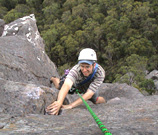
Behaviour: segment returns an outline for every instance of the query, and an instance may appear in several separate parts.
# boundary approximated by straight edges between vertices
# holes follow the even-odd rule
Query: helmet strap
[[[93,64],[92,63],[93,67],[92,72],[93,70],[92,74],[94,71],[94,69],[96,65],[96,64],[95,60]]]

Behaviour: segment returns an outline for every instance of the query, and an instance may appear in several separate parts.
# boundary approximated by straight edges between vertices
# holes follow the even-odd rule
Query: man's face
[[[88,76],[92,73],[93,69],[93,65],[90,65],[86,63],[82,63],[80,64],[81,72],[82,72],[84,76]]]

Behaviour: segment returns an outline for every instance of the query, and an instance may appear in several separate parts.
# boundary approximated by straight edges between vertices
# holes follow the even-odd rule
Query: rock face
[[[152,79],[154,82],[156,89],[156,93],[154,94],[158,95],[158,71],[157,70],[153,70],[153,71],[149,73],[146,77],[148,79]]]
[[[49,80],[52,75],[59,76],[56,68],[53,62],[51,62],[45,52],[43,40],[41,38],[36,25],[36,21],[33,14],[32,15],[19,19],[9,24],[5,25],[2,37],[0,37],[0,135],[73,135],[101,135],[103,134],[86,108],[84,104],[71,110],[61,110],[60,116],[47,115],[45,112],[45,108],[57,98],[58,92],[54,87],[50,88]],[[128,84],[121,84],[117,83],[113,84],[105,83],[100,86],[100,96],[103,96],[107,101],[107,103],[97,105],[93,104],[89,101],[87,101],[94,112],[110,132],[114,135],[158,135],[158,95],[150,96],[143,96],[137,89],[127,85]],[[80,96],[76,95],[68,95],[64,103],[65,104],[72,102]]]
[[[42,85],[29,84],[25,83],[9,81],[0,78],[0,102],[1,104],[0,109],[0,113],[13,115],[20,116],[24,116],[28,114],[45,114],[45,106],[46,106],[55,100],[57,96],[57,93],[55,89],[54,90]]]
[[[5,23],[4,20],[0,19],[0,37],[2,35],[4,28]]]
[[[126,84],[121,84],[117,83],[113,84],[106,83],[102,84],[102,85],[100,89],[100,93],[101,97],[103,95],[104,98],[108,100],[109,100],[113,99],[117,97],[118,98],[124,98],[131,99],[131,100],[140,98],[144,97],[137,89]]]
[[[11,82],[7,82],[6,86],[12,86],[12,92],[8,91],[7,93],[11,93],[13,103],[11,104],[7,98],[5,103],[1,103],[1,111],[3,107],[2,105],[7,106],[7,102],[10,107],[15,106],[7,109],[11,112],[6,114],[1,112],[0,115],[0,133],[3,135],[34,135],[38,134],[43,135],[81,135],[85,134],[92,135],[101,135],[103,134],[88,111],[84,105],[78,107],[71,110],[62,110],[61,115],[57,116],[47,115],[43,115],[43,108],[46,102],[49,103],[52,98],[56,96],[56,91],[52,91],[47,87],[16,83]],[[158,133],[157,128],[158,130],[158,96],[149,96],[145,97],[140,94],[137,89],[130,87],[125,84],[113,84],[112,88],[119,89],[120,85],[122,87],[121,91],[126,91],[127,93],[133,92],[132,96],[139,94],[134,98],[129,98],[124,94],[119,94],[118,98],[113,96],[112,100],[110,94],[105,96],[110,100],[105,104],[95,105],[88,101],[87,101],[90,106],[95,113],[103,123],[110,132],[114,135],[157,135]],[[101,94],[110,91],[111,83],[108,88],[102,85]],[[21,87],[20,86],[25,88],[22,92],[18,92],[23,94],[20,96],[16,96],[17,87]],[[67,97],[72,100],[78,97],[77,95],[72,96]],[[25,115],[20,115],[25,104]],[[115,93],[114,89],[111,89],[111,93]],[[19,107],[13,105],[19,103]],[[1,82],[5,82],[2,79]],[[31,102],[28,101],[31,99]],[[15,92],[16,94],[12,94]],[[22,99],[20,98],[22,95]]]
[[[54,63],[50,61],[50,60],[46,54],[44,48],[44,44],[42,38],[41,38],[36,25],[36,21],[33,14],[29,16],[25,17],[17,20],[7,25],[5,25],[4,30],[4,31],[1,38],[0,36],[0,77],[5,79],[8,80],[19,82],[32,83],[39,84],[47,86],[49,85],[49,80],[52,75],[54,75],[58,76]]]

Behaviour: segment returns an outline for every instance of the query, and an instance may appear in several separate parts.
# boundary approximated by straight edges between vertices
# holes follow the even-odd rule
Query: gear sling
[[[97,71],[98,67],[98,63],[96,63],[96,65],[94,69],[93,73],[84,80],[78,84],[77,85],[77,86],[82,85],[86,83],[92,79]],[[69,94],[74,94],[75,91],[76,93],[76,88],[72,87],[69,91]]]

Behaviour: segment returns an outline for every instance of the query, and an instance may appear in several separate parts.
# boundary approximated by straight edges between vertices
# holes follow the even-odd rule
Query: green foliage
[[[141,88],[141,91],[144,90],[146,91],[151,95],[156,92],[155,90],[156,88],[154,83],[152,79],[145,79],[145,80],[139,83],[139,87]]]
[[[106,77],[105,82],[125,82],[141,89],[145,80],[145,70],[151,71],[158,68],[158,19],[158,1],[156,0],[147,1],[121,0],[72,0],[0,0],[0,17],[4,19],[6,23],[8,23],[20,17],[34,13],[36,17],[38,28],[46,44],[45,48],[47,53],[50,58],[57,66],[61,73],[64,68],[68,68],[76,64],[79,51],[83,48],[88,47],[93,48],[97,53],[98,59],[98,63],[102,65],[106,72]]]
[[[60,11],[60,7],[58,3],[54,3],[50,5],[45,7],[42,9],[45,19],[45,24],[53,24],[54,21],[59,17]]]
[[[71,69],[72,67],[67,63],[65,63],[65,64],[59,67],[58,70],[60,76],[64,75],[65,68],[66,69]]]
[[[70,10],[74,7],[78,5],[78,1],[76,0],[65,0],[67,1],[63,4],[64,10]]]
[[[17,19],[30,14],[31,13],[31,9],[26,5],[22,4],[18,4],[15,8],[15,9],[10,10],[4,17],[5,22],[8,23],[15,20],[16,19]]]
[[[129,85],[136,84],[139,82],[142,82],[144,80],[145,76],[146,67],[147,63],[147,58],[139,56],[140,55],[132,54],[131,56],[127,57],[124,65],[126,66],[120,66],[122,67],[118,70],[118,74],[116,74],[116,78],[115,82],[123,82],[129,84]]]
[[[43,7],[42,6],[41,4],[43,3],[43,0],[26,0],[27,5],[34,8],[39,11],[41,10],[39,9]]]
[[[7,13],[7,8],[2,6],[1,5],[0,3],[0,18],[3,19],[3,18]]]
[[[149,58],[151,59],[149,59],[147,68],[150,72],[151,71],[154,69],[158,69],[158,55],[151,55],[153,56]]]
[[[130,55],[134,53],[134,54],[138,54],[143,56],[145,54],[147,57],[153,55],[151,54],[155,54],[155,50],[152,48],[152,44],[150,40],[149,42],[149,40],[145,38],[141,38],[140,36],[135,36],[137,37],[131,37],[129,38],[127,47],[126,52],[127,53]]]
[[[18,0],[0,0],[0,5],[7,8],[8,12],[9,11],[14,8],[16,8],[14,7],[18,4]]]

